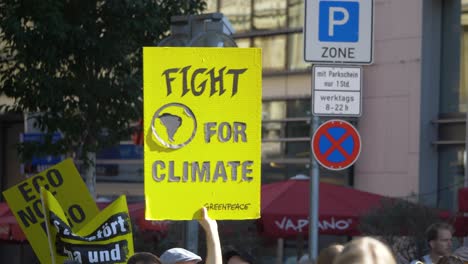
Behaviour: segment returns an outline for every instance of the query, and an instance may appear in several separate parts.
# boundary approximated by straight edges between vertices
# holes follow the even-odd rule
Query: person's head
[[[356,239],[346,244],[344,248],[340,254],[334,259],[333,264],[397,264],[396,260],[392,252],[388,246],[381,242],[376,239],[369,237],[365,237]]]
[[[127,260],[127,264],[161,264],[161,262],[157,256],[151,253],[147,252],[139,252],[137,253],[136,253]]]
[[[170,249],[165,251],[160,257],[161,263],[164,264],[195,264],[201,261],[201,257],[185,249],[181,248],[172,248]]]
[[[444,256],[440,258],[436,264],[463,264],[463,262],[459,257],[451,255],[447,256]]]
[[[314,264],[314,262],[313,261],[309,259],[309,255],[308,254],[304,254],[298,261],[298,264]]]
[[[436,223],[432,225],[428,228],[426,233],[427,237],[427,241],[429,245],[432,254],[443,256],[450,255],[452,250],[452,239],[453,227],[446,223],[440,222],[442,223]]]
[[[254,264],[254,260],[253,256],[246,252],[239,250],[234,249],[230,249],[223,254],[223,257],[224,263],[229,264]]]
[[[337,244],[333,244],[321,250],[318,256],[316,264],[328,264],[333,263],[334,259],[343,251],[344,247],[345,246]]]

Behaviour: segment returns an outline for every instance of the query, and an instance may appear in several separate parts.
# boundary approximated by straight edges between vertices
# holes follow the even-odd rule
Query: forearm
[[[211,227],[205,229],[206,237],[207,249],[206,264],[222,264],[222,254],[219,235],[217,227]]]

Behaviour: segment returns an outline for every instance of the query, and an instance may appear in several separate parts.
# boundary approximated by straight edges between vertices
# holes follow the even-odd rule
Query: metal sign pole
[[[466,131],[465,142],[465,149],[463,157],[464,159],[464,187],[468,187],[468,171],[467,166],[468,168],[468,152],[467,154],[468,148],[468,112],[466,113],[465,126]],[[464,237],[464,246],[468,246],[468,237]],[[468,213],[464,213],[465,218],[467,215],[468,217]]]
[[[309,224],[309,259],[315,261],[318,255],[318,223],[319,201],[319,185],[320,179],[319,170],[319,166],[313,155],[312,144],[311,145],[311,150],[310,157],[311,161],[310,172],[311,177],[310,180],[310,195]],[[320,119],[318,116],[314,116],[311,121],[310,129],[311,131],[311,136],[313,136],[319,125]]]

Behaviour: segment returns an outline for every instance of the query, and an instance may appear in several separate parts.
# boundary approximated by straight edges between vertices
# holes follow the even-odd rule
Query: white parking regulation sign
[[[373,0],[305,0],[306,9],[304,29],[304,59],[309,62],[326,63],[372,64],[373,60]]]
[[[362,113],[361,97],[362,97],[361,89],[362,85],[362,67],[356,66],[341,67],[329,66],[325,66],[313,65],[313,91],[312,95],[313,109],[313,116],[326,116],[349,117],[359,117]]]

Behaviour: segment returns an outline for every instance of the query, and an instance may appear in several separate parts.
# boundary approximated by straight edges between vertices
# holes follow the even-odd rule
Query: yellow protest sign
[[[51,255],[51,261],[48,263],[63,263],[66,259],[75,260],[81,263],[86,264],[98,263],[103,264],[126,263],[127,259],[134,253],[133,244],[133,239],[129,214],[125,196],[120,197],[87,223],[84,227],[77,231],[71,227],[63,209],[53,195],[49,192],[43,189],[42,196],[47,227],[49,251]]]
[[[176,220],[198,219],[201,206],[207,207],[213,219],[252,219],[260,217],[261,119],[261,50],[256,48],[153,48],[144,48],[143,54],[144,69],[144,160],[146,211],[146,218],[153,220],[171,219]]]
[[[82,228],[89,220],[96,216],[99,211],[95,202],[88,190],[74,164],[70,158],[36,175],[27,179],[3,192],[4,197],[37,256],[42,263],[50,263],[50,257],[48,252],[47,239],[47,235],[45,231],[44,220],[40,196],[40,188],[42,187],[49,191],[59,200],[72,227],[78,229]]]

